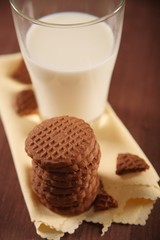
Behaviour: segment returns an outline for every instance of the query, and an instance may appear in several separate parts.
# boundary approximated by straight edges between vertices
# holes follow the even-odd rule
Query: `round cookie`
[[[67,172],[49,172],[46,170],[42,168],[37,164],[33,161],[32,162],[32,167],[36,174],[43,180],[51,180],[59,182],[75,182],[86,178],[87,181],[88,176],[97,174],[97,171],[98,165],[94,166],[94,168],[84,168],[77,170],[79,171]]]
[[[77,164],[78,163],[85,160],[87,161],[87,156],[92,152],[96,141],[97,149],[97,155],[99,151],[99,146],[96,140],[94,133],[89,124],[80,119],[74,117],[64,116],[61,117],[57,117],[44,121],[40,124],[35,127],[29,134],[26,140],[25,147],[27,154],[36,162],[42,167],[46,169],[51,169],[50,170],[57,168],[65,168],[75,164],[75,168]],[[77,169],[73,169],[73,171]]]
[[[95,177],[97,173],[97,172],[96,170],[95,174],[87,174],[86,176],[82,177],[77,177],[77,179],[73,180],[67,180],[67,176],[64,180],[62,177],[60,181],[54,180],[50,178],[46,178],[42,175],[40,175],[33,169],[32,168],[31,174],[35,176],[32,177],[40,179],[38,180],[42,182],[43,182],[47,185],[59,188],[66,188],[64,189],[78,187],[83,185],[85,181],[87,183],[91,181],[91,179],[95,178]]]
[[[94,201],[99,191],[99,179],[97,178],[98,179],[94,182],[93,186],[85,190],[84,189],[74,194],[64,195],[54,195],[48,192],[38,192],[38,188],[36,188],[32,184],[33,190],[39,198],[40,201],[46,206],[50,209],[61,214],[65,214],[69,215],[82,213],[81,212],[84,204],[85,210],[89,207],[86,208],[86,206],[90,206]]]
[[[56,187],[50,184],[46,184],[46,182],[41,180],[39,177],[34,174],[32,174],[31,177],[32,187],[34,184],[34,189],[36,186],[39,190],[39,192],[48,192],[54,195],[67,195],[72,194],[72,195],[76,194],[82,190],[84,189],[90,191],[94,188],[96,183],[97,183],[98,179],[98,175],[94,176],[93,175],[89,181],[83,181],[81,185],[77,185],[73,187],[68,188],[64,187]]]

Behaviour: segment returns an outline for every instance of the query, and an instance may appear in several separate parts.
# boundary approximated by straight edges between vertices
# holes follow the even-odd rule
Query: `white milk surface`
[[[111,77],[117,55],[118,47],[115,47],[113,34],[109,26],[105,22],[100,23],[83,27],[70,27],[66,28],[60,27],[47,27],[35,25],[30,28],[28,32],[26,41],[27,49],[29,55],[26,59],[36,93],[41,114],[43,118],[48,118],[60,115],[70,115],[79,117],[89,121],[95,119],[103,112],[108,92]],[[77,23],[94,20],[95,16],[87,14],[75,12],[66,12],[49,15],[40,20],[52,23]]]

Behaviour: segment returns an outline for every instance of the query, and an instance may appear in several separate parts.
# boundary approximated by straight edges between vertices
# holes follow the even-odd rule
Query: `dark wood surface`
[[[122,41],[112,80],[110,91],[109,100],[118,115],[134,137],[160,175],[160,1],[158,0],[128,0],[126,8]],[[7,240],[35,240],[42,239],[36,234],[34,226],[30,220],[20,188],[11,155],[6,136],[1,121],[0,123],[0,239]],[[160,201],[157,202],[145,226],[136,226],[113,224],[104,236],[100,237],[101,226],[89,223],[83,223],[73,235],[65,235],[64,240],[135,240],[160,240]],[[19,51],[11,14],[9,4],[7,0],[0,0],[0,54],[13,53]]]

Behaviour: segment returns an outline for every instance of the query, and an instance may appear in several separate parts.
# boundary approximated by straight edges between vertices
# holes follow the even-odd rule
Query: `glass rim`
[[[14,2],[14,0],[9,0],[11,6],[14,11],[19,15],[25,19],[29,21],[33,24],[39,25],[47,27],[78,27],[92,25],[102,22],[108,19],[114,15],[124,6],[125,2],[125,0],[120,0],[116,7],[115,8],[112,12],[101,17],[97,17],[94,19],[93,20],[79,23],[51,23],[47,22],[37,19],[35,19],[25,14],[18,8]],[[59,11],[58,13],[60,13]]]

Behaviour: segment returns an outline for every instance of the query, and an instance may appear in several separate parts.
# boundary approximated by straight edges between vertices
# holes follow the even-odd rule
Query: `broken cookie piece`
[[[132,173],[145,171],[145,170],[149,169],[149,165],[145,162],[145,160],[136,155],[128,153],[123,153],[125,154],[118,154],[117,161],[116,174],[121,175],[128,173]]]
[[[31,84],[31,80],[27,69],[25,63],[23,59],[22,58],[19,64],[12,74],[11,75],[12,78],[19,82],[26,84]]]
[[[15,110],[18,115],[22,116],[30,114],[37,112],[37,108],[38,110],[36,99],[34,93],[32,89],[25,89],[27,90],[23,90],[16,95],[14,100],[14,104],[13,106]]]
[[[118,206],[118,202],[110,195],[105,191],[103,186],[102,182],[100,182],[100,186],[99,193],[98,193],[96,198],[94,202],[94,211],[98,211],[107,210],[113,208],[117,208]]]

